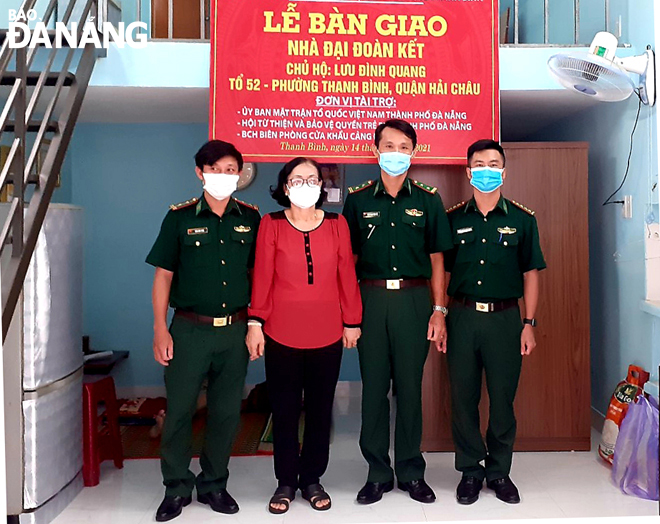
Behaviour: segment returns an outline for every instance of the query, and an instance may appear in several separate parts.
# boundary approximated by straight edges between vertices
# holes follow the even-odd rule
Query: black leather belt
[[[428,286],[428,280],[424,279],[391,279],[387,280],[367,279],[360,281],[360,284],[368,286],[383,287],[392,290],[396,290],[411,287],[417,287]]]
[[[219,317],[210,317],[178,309],[175,312],[174,316],[184,318],[196,324],[212,325],[215,327],[224,327],[230,325],[234,322],[247,319],[247,309],[240,310],[232,315],[230,315]]]
[[[458,298],[454,297],[453,301],[480,312],[488,313],[491,312],[497,312],[513,308],[518,306],[518,299],[510,299],[493,302],[481,302],[475,301],[465,298]]]

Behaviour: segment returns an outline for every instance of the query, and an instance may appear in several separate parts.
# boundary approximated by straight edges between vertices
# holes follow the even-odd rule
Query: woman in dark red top
[[[299,488],[314,510],[330,509],[330,498],[319,482],[328,465],[332,406],[340,368],[343,347],[355,347],[360,334],[362,307],[356,276],[348,226],[343,216],[320,210],[324,195],[319,165],[311,159],[296,158],[285,165],[279,174],[277,187],[271,188],[273,199],[288,209],[265,215],[258,231],[251,303],[249,310],[247,343],[252,361],[265,353],[266,376],[273,417],[274,464],[278,487],[270,501],[269,510],[273,513],[285,513]],[[303,392],[305,404],[305,427],[302,450],[299,452],[298,429]]]

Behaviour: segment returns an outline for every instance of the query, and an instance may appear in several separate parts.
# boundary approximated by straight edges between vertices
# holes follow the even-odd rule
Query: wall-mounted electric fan
[[[553,55],[548,61],[548,68],[561,85],[570,90],[604,101],[612,102],[626,99],[638,88],[642,103],[653,106],[655,102],[655,53],[649,47],[643,54],[626,58],[619,58],[615,56],[618,43],[617,37],[607,32],[598,32],[593,40],[588,53],[580,52],[561,53]],[[629,73],[639,74],[639,81],[636,85]]]

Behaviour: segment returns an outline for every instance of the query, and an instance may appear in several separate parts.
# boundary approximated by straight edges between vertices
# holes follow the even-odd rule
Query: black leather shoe
[[[155,520],[159,522],[165,522],[174,519],[180,515],[183,507],[188,506],[192,500],[191,496],[186,497],[176,496],[168,496],[166,495],[157,510]]]
[[[456,491],[456,496],[458,503],[466,505],[472,504],[478,500],[480,490],[482,489],[483,481],[471,476],[464,476],[461,480]]]
[[[435,494],[425,481],[424,479],[421,479],[408,482],[398,482],[398,489],[408,492],[411,498],[419,502],[426,503],[430,503],[434,502],[436,498]]]
[[[375,482],[367,482],[357,494],[357,502],[361,504],[371,504],[381,500],[384,493],[392,491],[394,486],[392,481],[383,483]]]
[[[226,489],[221,489],[215,492],[211,492],[197,495],[197,500],[201,503],[210,505],[212,510],[219,513],[228,514],[234,514],[239,511],[239,507],[234,498],[230,495]]]
[[[496,497],[506,503],[512,504],[516,504],[520,502],[520,498],[519,493],[516,487],[509,477],[506,477],[487,482],[487,487],[495,491]]]

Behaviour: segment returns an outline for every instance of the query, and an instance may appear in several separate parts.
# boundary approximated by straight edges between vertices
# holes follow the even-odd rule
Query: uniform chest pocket
[[[476,233],[472,230],[460,234],[456,232],[454,234],[453,241],[456,252],[456,263],[458,264],[471,261],[475,258],[476,238]]]
[[[359,221],[360,228],[361,232],[361,238],[363,243],[370,239],[373,235],[376,229],[378,229],[382,224],[382,218],[379,213],[378,215],[371,216],[373,215],[365,216],[361,217]]]
[[[491,238],[490,251],[489,256],[492,262],[496,264],[500,263],[503,264],[515,263],[517,258],[519,239],[519,235],[515,230],[512,232],[508,232],[496,231]],[[509,231],[511,230],[504,227],[505,231]]]
[[[413,216],[405,213],[402,217],[402,222],[413,228],[413,230],[421,231],[425,228],[426,222],[426,215],[418,216]]]
[[[239,231],[233,230],[230,235],[232,240],[237,243],[243,245],[250,246],[254,242],[255,236],[253,230],[247,231]]]
[[[183,242],[182,256],[184,264],[196,267],[202,267],[211,265],[213,258],[213,247],[210,234],[206,234],[190,235],[184,235]]]

